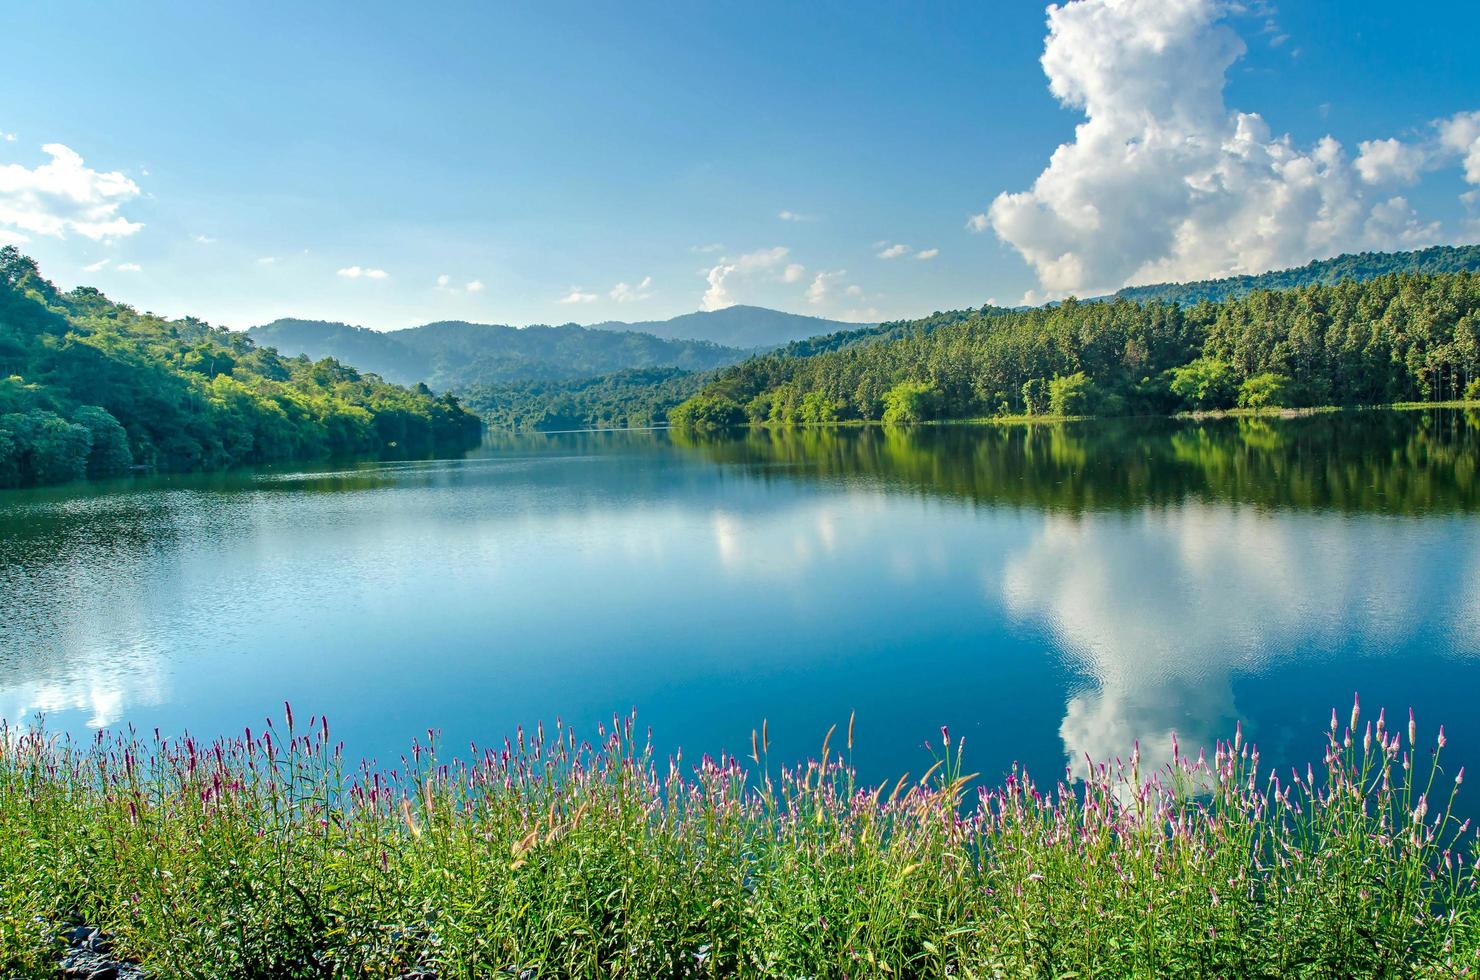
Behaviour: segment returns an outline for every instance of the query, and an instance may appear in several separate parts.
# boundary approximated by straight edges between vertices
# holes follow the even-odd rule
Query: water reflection
[[[1358,686],[1431,707],[1461,738],[1480,679],[1480,419],[1453,411],[1187,423],[1161,421],[1016,427],[760,430],[710,440],[657,432],[500,437],[466,459],[287,469],[0,494],[0,716],[16,720],[43,709],[75,730],[119,722],[221,732],[256,723],[284,699],[330,715],[357,751],[393,758],[411,734],[437,724],[457,746],[557,715],[586,724],[636,705],[670,747],[744,750],[761,715],[798,756],[855,708],[874,754],[861,760],[869,779],[920,768],[918,739],[946,723],[973,736],[973,766],[994,775],[1021,761],[1041,772],[1082,757],[1124,754],[1137,739],[1148,757],[1164,758],[1174,729],[1187,745],[1212,739],[1240,716],[1307,756],[1323,710]]]
[[[1069,764],[1124,755],[1139,740],[1144,758],[1159,765],[1171,759],[1173,732],[1187,745],[1205,745],[1227,732],[1242,714],[1234,700],[1234,676],[1267,676],[1286,658],[1317,660],[1345,653],[1399,651],[1418,632],[1444,633],[1452,651],[1480,653],[1480,635],[1473,612],[1480,551],[1474,530],[1443,522],[1356,521],[1335,515],[1284,515],[1192,504],[1136,515],[1071,519],[1050,514],[1033,542],[1009,561],[1001,583],[1003,600],[1014,615],[1047,623],[1059,649],[1092,684],[1070,696],[1060,730]]]

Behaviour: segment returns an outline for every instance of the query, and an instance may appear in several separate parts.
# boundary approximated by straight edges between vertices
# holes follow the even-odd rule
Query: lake
[[[593,738],[599,721],[635,709],[662,753],[749,752],[751,730],[768,718],[774,761],[814,755],[829,726],[857,713],[856,764],[874,782],[931,764],[923,743],[944,725],[967,739],[968,765],[994,777],[1021,763],[1045,779],[1084,758],[1126,755],[1137,739],[1149,760],[1228,734],[1238,718],[1269,762],[1316,762],[1333,705],[1345,717],[1358,690],[1368,717],[1415,708],[1429,733],[1442,720],[1458,761],[1480,757],[1480,415],[1438,410],[1331,414],[1280,420],[1082,422],[1062,425],[764,430],[707,438],[652,431],[491,436],[466,458],[145,478],[0,495],[0,715],[77,733],[114,725],[211,735],[258,727],[288,699],[300,717],[326,712],[348,752],[394,766],[412,738],[436,727],[453,753],[557,716]]]

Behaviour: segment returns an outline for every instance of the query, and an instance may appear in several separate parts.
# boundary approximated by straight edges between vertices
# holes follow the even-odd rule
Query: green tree
[[[1091,414],[1095,411],[1097,402],[1097,390],[1093,382],[1084,372],[1080,371],[1066,376],[1056,376],[1048,383],[1049,407],[1052,414],[1062,416],[1082,416]]]
[[[1171,370],[1170,391],[1179,398],[1186,407],[1197,409],[1213,409],[1230,407],[1233,402],[1237,385],[1233,366],[1217,357],[1198,357],[1184,366]]]
[[[881,420],[888,425],[911,425],[935,418],[940,393],[932,382],[903,381],[890,388],[883,397],[884,409]]]
[[[1240,386],[1237,399],[1238,407],[1257,409],[1269,407],[1284,407],[1290,403],[1290,379],[1284,375],[1272,372],[1265,372],[1249,378]]]
[[[727,428],[744,424],[746,418],[744,410],[732,400],[712,395],[700,394],[692,397],[675,407],[669,414],[670,424],[677,427],[704,430]]]

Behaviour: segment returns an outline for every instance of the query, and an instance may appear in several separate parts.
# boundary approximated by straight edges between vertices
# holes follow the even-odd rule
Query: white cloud
[[[446,288],[450,285],[451,279],[450,275],[446,274],[441,274],[436,277],[436,285],[440,288]]]
[[[1373,206],[1365,224],[1367,236],[1372,240],[1390,241],[1412,249],[1437,243],[1442,236],[1440,222],[1422,223],[1404,196],[1396,196]]]
[[[144,225],[128,220],[119,213],[122,206],[140,195],[140,188],[120,171],[100,172],[86,167],[81,156],[64,145],[52,143],[42,148],[52,159],[31,170],[19,164],[0,166],[0,228],[7,228],[18,234],[31,233],[61,238],[72,232],[96,241],[135,234]]]
[[[911,248],[906,245],[897,243],[888,246],[877,253],[877,257],[884,259],[891,259],[905,255],[911,252]]]
[[[1329,135],[1308,149],[1297,147],[1288,135],[1273,136],[1260,115],[1230,110],[1223,101],[1227,70],[1246,52],[1245,43],[1221,19],[1229,7],[1220,0],[1080,0],[1049,8],[1049,32],[1042,59],[1050,90],[1062,103],[1085,113],[1072,142],[1060,145],[1028,191],[999,194],[985,216],[999,238],[1015,247],[1033,268],[1048,296],[1111,290],[1125,283],[1195,279],[1294,265],[1349,249],[1399,247],[1415,233],[1411,222],[1394,225],[1391,201],[1369,202],[1358,169]],[[1394,151],[1373,146],[1365,169],[1374,175],[1394,169],[1380,157]],[[1461,124],[1454,142],[1462,142],[1467,132]],[[967,227],[982,227],[976,216]]]
[[[991,225],[990,219],[986,213],[978,213],[970,216],[966,223],[966,229],[974,233],[980,233],[986,231]]]
[[[624,282],[618,282],[609,292],[609,297],[620,303],[645,300],[651,297],[650,289],[652,281],[651,276],[647,276],[634,286]]]
[[[701,300],[702,309],[710,311],[721,309],[736,304],[731,289],[735,281],[749,279],[757,274],[772,270],[783,263],[790,251],[782,245],[743,254],[736,258],[721,258],[718,263],[703,272],[709,285]],[[784,269],[781,275],[784,281],[786,273]]]
[[[929,260],[939,256],[939,248],[931,248],[922,250],[916,253],[915,258],[919,260]]]
[[[485,285],[481,280],[471,280],[465,285],[464,290],[469,293],[478,293],[484,291]]]
[[[809,222],[815,220],[815,216],[795,212],[788,210],[783,210],[778,213],[778,218],[785,221],[798,222]]]
[[[711,254],[722,251],[724,247],[721,243],[709,243],[711,244],[696,245],[690,246],[690,251],[696,254]]]
[[[275,256],[263,256],[255,260],[258,265],[271,265],[278,262],[278,258]]]
[[[1466,182],[1480,186],[1480,110],[1458,113],[1454,116],[1437,124],[1440,144],[1444,150],[1459,155],[1462,159]]]
[[[104,258],[83,267],[84,271],[91,272],[95,272],[99,271],[109,264],[110,259]]]
[[[1379,140],[1364,141],[1358,144],[1359,151],[1355,166],[1363,181],[1370,184],[1385,183],[1412,183],[1417,180],[1426,156],[1422,149],[1391,138]]]
[[[381,280],[388,278],[389,273],[382,269],[356,266],[342,268],[337,271],[338,276],[350,279],[358,279],[363,278]]]
[[[216,238],[202,234],[197,234],[192,237],[194,241],[200,244],[212,244],[216,242]]]
[[[839,270],[835,271],[822,271],[817,273],[806,291],[805,295],[808,302],[814,305],[820,305],[827,300],[831,291],[846,275],[846,270]]]
[[[580,287],[573,286],[567,294],[556,301],[561,304],[581,304],[595,302],[598,298],[597,294],[583,291]]]
[[[136,263],[129,262],[127,263],[121,263],[115,266],[116,271],[127,272],[136,272],[141,271],[141,266]]]
[[[786,283],[795,283],[800,281],[805,273],[805,266],[799,263],[790,263],[784,269],[782,275],[782,281]]]
[[[7,142],[16,142],[17,137],[14,133],[4,132],[0,132],[0,140]]]

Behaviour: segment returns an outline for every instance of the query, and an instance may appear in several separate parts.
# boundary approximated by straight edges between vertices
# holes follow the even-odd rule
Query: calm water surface
[[[1237,718],[1273,762],[1315,761],[1332,705],[1347,711],[1352,695],[1447,726],[1457,762],[1480,759],[1480,418],[1458,412],[1411,412],[1261,421],[1089,423],[1028,428],[759,432],[701,441],[655,432],[496,437],[466,459],[152,479],[0,495],[0,715],[81,733],[106,724],[211,735],[258,726],[290,699],[301,716],[326,711],[350,752],[393,764],[412,736],[437,727],[454,750],[557,716],[593,735],[597,721],[636,707],[662,752],[748,751],[751,728],[769,718],[774,757],[813,754],[828,726],[858,711],[858,765],[875,781],[930,764],[922,743],[943,724],[966,736],[969,764],[995,776],[1017,761],[1046,776],[1083,757],[1125,754],[1136,739],[1151,758],[1228,733]]]

